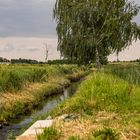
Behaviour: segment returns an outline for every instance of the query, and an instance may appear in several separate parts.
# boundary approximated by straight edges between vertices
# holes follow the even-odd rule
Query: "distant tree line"
[[[13,59],[9,60],[5,58],[1,57],[0,58],[0,63],[6,63],[19,64],[42,64],[45,62],[36,61],[38,60],[27,59],[23,59],[21,58],[17,59]]]
[[[47,64],[78,64],[78,62],[76,61],[66,59],[58,60],[60,59],[56,60],[48,60]]]
[[[11,63],[13,64],[17,63],[15,64],[19,63],[32,64],[36,64],[41,63],[36,60],[26,59],[18,58],[20,59],[11,59]]]
[[[9,62],[11,61],[5,58],[1,57],[0,58],[0,62],[5,62],[3,63]]]
[[[140,64],[140,58],[135,60],[126,61],[122,60],[124,61],[112,61],[114,62],[118,62],[116,63],[121,62],[139,62]]]
[[[48,60],[48,62],[43,62],[35,60],[29,59],[23,59],[21,58],[17,59],[13,59],[9,60],[6,58],[0,57],[0,63],[4,63],[19,64],[51,64],[49,65],[58,64],[79,64],[79,61],[70,60],[68,59],[62,59],[60,60],[61,59],[53,60]],[[103,57],[103,58],[100,59],[101,64],[107,64],[108,62],[108,60],[107,59]],[[121,62],[139,62],[140,64],[140,57],[139,59],[127,61],[118,61]],[[119,62],[117,61],[112,61],[115,62]],[[91,63],[95,63],[97,62],[93,62]]]
[[[76,61],[65,59],[58,60],[60,59],[56,60],[48,60],[48,62],[43,62],[35,60],[29,59],[23,59],[21,58],[17,59],[13,59],[9,60],[5,58],[1,57],[0,58],[0,62],[5,63],[10,62],[8,63],[15,64],[75,64],[79,63]]]
[[[78,62],[76,61],[65,59],[63,59],[59,60],[61,59],[53,60],[48,60],[48,62],[44,62],[30,59],[23,59],[21,58],[17,59],[13,59],[9,60],[5,58],[1,57],[0,58],[0,62],[7,63],[8,62],[12,64],[78,64]]]
[[[129,61],[132,62],[140,62],[140,57],[139,59]]]

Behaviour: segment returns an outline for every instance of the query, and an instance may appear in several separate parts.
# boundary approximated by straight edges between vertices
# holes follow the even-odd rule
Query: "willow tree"
[[[59,51],[60,50],[62,57],[68,58],[72,60],[76,60],[82,63],[86,64],[93,61],[96,61],[98,67],[100,67],[100,58],[108,56],[111,53],[120,51],[127,46],[131,44],[133,40],[138,38],[140,32],[139,28],[136,23],[132,22],[132,19],[137,15],[139,11],[139,7],[133,3],[126,0],[56,0],[54,11],[54,17],[57,22],[58,46]]]

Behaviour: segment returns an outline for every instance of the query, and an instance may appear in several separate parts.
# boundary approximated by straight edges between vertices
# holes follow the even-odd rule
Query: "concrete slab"
[[[40,120],[36,122],[27,130],[20,136],[15,139],[18,140],[34,140],[38,139],[36,138],[37,134],[39,134],[43,133],[44,128],[48,128],[48,127],[52,126],[53,122],[53,120]]]

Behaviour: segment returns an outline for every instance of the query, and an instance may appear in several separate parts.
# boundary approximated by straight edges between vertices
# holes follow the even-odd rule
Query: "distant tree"
[[[0,62],[10,62],[8,59],[1,57],[0,58]]]
[[[58,48],[60,51],[62,56],[69,59],[73,60],[77,60],[81,64],[87,64],[96,61],[97,67],[100,68],[101,62],[100,58],[106,58],[111,53],[116,52],[118,53],[131,44],[133,40],[139,38],[140,33],[140,29],[136,23],[132,22],[133,17],[137,15],[139,11],[139,7],[132,2],[124,0],[56,0],[54,11],[54,18],[56,19],[57,23],[58,44]]]
[[[14,64],[35,64],[42,63],[37,61],[38,60],[25,59],[20,58],[18,59],[11,59],[11,63]]]
[[[48,60],[47,64],[77,64],[79,62],[68,60],[69,59],[64,59],[58,60],[60,59],[56,60]]]

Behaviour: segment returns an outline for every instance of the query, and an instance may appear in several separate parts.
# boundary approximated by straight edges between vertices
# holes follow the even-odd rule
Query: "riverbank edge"
[[[41,102],[50,96],[56,95],[63,92],[64,88],[70,87],[71,83],[78,81],[83,77],[87,75],[90,72],[88,71],[79,71],[79,72],[71,74],[66,75],[62,77],[61,76],[54,82],[51,81],[47,83],[40,84],[36,89],[32,89],[35,91],[31,91],[33,90],[31,89],[23,92],[25,92],[24,94],[26,97],[23,96],[23,98],[18,96],[17,95],[17,99],[14,99],[14,103],[11,104],[11,107],[4,111],[4,114],[0,114],[3,115],[3,117],[0,118],[0,128],[2,128],[7,125],[11,122],[17,118],[18,119],[22,116],[20,115],[25,115],[31,113],[32,111],[33,110],[39,106],[40,102]],[[29,99],[30,98],[32,99]]]

